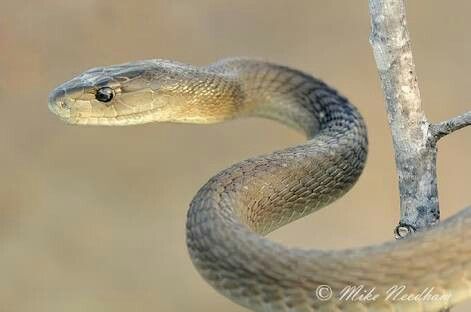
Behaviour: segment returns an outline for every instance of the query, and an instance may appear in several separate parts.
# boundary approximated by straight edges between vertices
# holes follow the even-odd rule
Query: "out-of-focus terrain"
[[[166,58],[194,64],[206,64],[227,56],[259,57],[296,67],[326,80],[347,95],[360,109],[368,122],[371,146],[367,168],[355,188],[331,207],[288,226],[271,235],[273,239],[290,245],[314,248],[345,248],[383,242],[392,238],[392,231],[398,219],[398,195],[390,135],[376,69],[368,41],[369,27],[367,1],[192,0],[172,1],[145,0],[137,1],[52,0],[3,1],[0,15],[0,312],[45,311],[245,311],[214,292],[197,274],[188,257],[184,239],[185,216],[188,204],[199,187],[216,172],[239,160],[301,142],[302,136],[283,126],[264,120],[240,120],[221,125],[203,126],[159,124],[121,128],[93,128],[66,126],[47,111],[47,95],[56,85],[91,67],[150,58]],[[471,42],[469,14],[471,2],[463,1],[408,1],[408,16],[425,110],[430,119],[437,122],[470,109]],[[470,181],[471,129],[465,129],[440,142],[439,180],[442,214],[446,218],[471,203]],[[465,303],[452,311],[469,311],[471,305]]]

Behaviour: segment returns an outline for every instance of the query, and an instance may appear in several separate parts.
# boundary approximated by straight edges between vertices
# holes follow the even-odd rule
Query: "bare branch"
[[[429,144],[429,124],[421,107],[421,100],[413,58],[409,33],[407,29],[404,0],[369,0],[369,6],[372,29],[370,39],[385,96],[389,122],[392,133],[399,184],[401,207],[401,213],[399,225],[396,229],[396,237],[401,238],[419,230],[425,229],[437,223],[439,219],[439,213],[436,168],[436,149],[435,144]]]
[[[436,142],[441,138],[458,130],[467,126],[471,125],[471,110],[462,115],[450,119],[437,124],[430,125],[430,131],[433,138]]]

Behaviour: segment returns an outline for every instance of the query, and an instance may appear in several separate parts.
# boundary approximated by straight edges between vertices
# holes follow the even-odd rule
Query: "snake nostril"
[[[67,109],[68,107],[68,105],[64,102],[66,101],[62,101],[62,100],[58,102],[58,106],[62,109]]]

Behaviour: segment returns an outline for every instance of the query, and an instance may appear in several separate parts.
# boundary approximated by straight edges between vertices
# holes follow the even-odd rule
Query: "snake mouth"
[[[85,112],[79,112],[74,109],[64,100],[53,100],[48,103],[49,110],[56,115],[59,119],[68,124],[73,125],[100,126],[125,126],[149,123],[154,121],[153,110],[142,112],[134,112],[117,116],[106,116],[100,115],[98,116],[90,115]]]

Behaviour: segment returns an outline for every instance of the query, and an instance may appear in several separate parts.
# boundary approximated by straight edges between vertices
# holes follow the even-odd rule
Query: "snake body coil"
[[[61,85],[50,94],[49,108],[62,119],[73,124],[124,125],[158,121],[211,123],[239,117],[258,116],[277,120],[303,132],[310,138],[306,143],[267,155],[245,160],[230,167],[209,180],[199,191],[190,205],[186,227],[188,249],[194,264],[203,277],[217,290],[235,302],[256,311],[438,311],[471,296],[471,209],[467,209],[432,230],[407,239],[364,248],[333,251],[293,249],[268,240],[262,236],[281,226],[306,215],[334,201],[349,190],[361,174],[367,155],[367,130],[358,111],[343,97],[324,83],[299,71],[266,62],[243,59],[228,59],[203,68],[161,60],[152,60],[92,69]],[[370,292],[377,297],[371,300],[342,295],[354,286],[363,293]],[[420,294],[429,290],[435,295],[434,299],[420,297],[404,299],[403,294]],[[406,287],[401,296],[390,296],[395,287]]]

